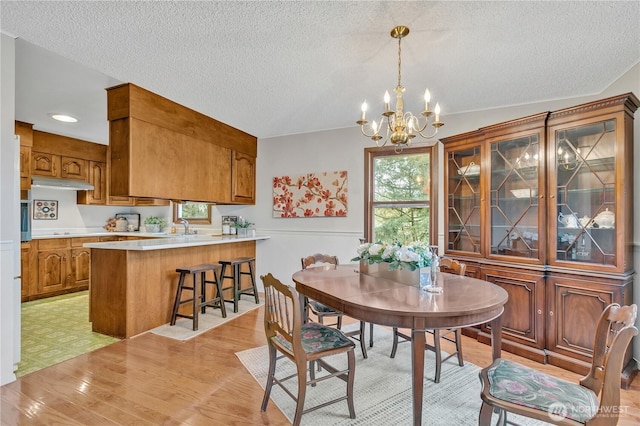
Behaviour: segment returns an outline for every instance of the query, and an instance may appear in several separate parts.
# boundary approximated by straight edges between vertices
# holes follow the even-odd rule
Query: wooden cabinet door
[[[31,187],[31,147],[25,146],[20,146],[20,190],[29,190]]]
[[[60,177],[60,157],[54,154],[37,152],[31,152],[31,174],[50,177]]]
[[[70,157],[61,156],[61,170],[60,177],[65,178],[81,180],[86,181],[87,177],[88,164],[87,160]]]
[[[80,204],[107,205],[107,166],[106,162],[93,161],[89,161],[88,172],[88,182],[94,186],[94,190],[88,191],[78,191],[77,198],[77,203]]]
[[[543,275],[529,274],[523,274],[513,270],[502,270],[496,269],[482,269],[483,279],[501,287],[508,293],[509,299],[505,305],[502,317],[502,333],[503,339],[519,343],[530,347],[543,349],[545,341],[544,336],[545,288]],[[481,327],[486,332],[490,331],[490,325],[486,324]]]
[[[40,251],[38,254],[38,277],[37,294],[43,294],[50,293],[64,290],[69,280],[67,264],[68,262],[69,249],[57,249],[53,250]]]
[[[547,349],[551,352],[591,363],[594,334],[600,315],[610,303],[631,304],[631,285],[612,285],[603,280],[577,279],[570,277],[550,275],[547,282],[547,291],[548,295],[547,310],[548,321],[547,328]],[[550,362],[557,365],[553,360],[550,354]]]
[[[256,177],[255,172],[255,166],[256,158],[245,154],[234,151],[232,155],[232,163],[231,167],[232,175],[232,201],[237,203],[250,204],[255,204],[255,181]]]
[[[29,260],[30,262],[30,243],[22,243],[21,246],[21,301],[23,302],[28,300],[30,291],[30,281],[31,277]]]
[[[71,288],[80,288],[78,287],[88,288],[89,286],[91,271],[91,249],[85,248],[75,248],[71,250],[71,278],[68,287]]]

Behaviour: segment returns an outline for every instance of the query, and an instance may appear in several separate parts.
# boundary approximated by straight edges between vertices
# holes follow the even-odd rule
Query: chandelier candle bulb
[[[441,109],[440,108],[439,103],[436,103],[435,110],[434,109],[435,115],[435,121],[437,122],[439,121],[439,117]]]
[[[388,91],[385,91],[384,98],[384,104],[385,112],[390,112],[390,96]]]
[[[424,94],[425,106],[425,112],[428,112],[429,110],[429,104],[431,97],[431,95],[428,89],[426,89]]]
[[[368,106],[365,99],[365,101],[362,103],[361,110],[362,112],[361,117],[361,121],[366,124],[366,120],[365,115],[368,108]]]

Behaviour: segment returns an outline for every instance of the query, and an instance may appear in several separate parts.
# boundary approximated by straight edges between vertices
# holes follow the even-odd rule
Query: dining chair
[[[299,426],[302,415],[331,404],[346,400],[350,418],[355,419],[353,393],[355,366],[354,343],[339,330],[316,322],[303,322],[297,290],[282,283],[270,274],[261,277],[264,285],[265,299],[264,324],[269,354],[269,366],[265,391],[261,407],[262,412],[266,411],[273,383],[277,384],[297,402],[292,425]],[[331,378],[339,378],[347,383],[345,395],[304,410],[306,387]],[[276,377],[276,361],[284,357],[288,358],[296,365],[296,373],[285,377]],[[324,357],[347,353],[347,369],[338,369],[328,363]],[[286,379],[297,378],[297,393],[285,385]],[[315,374],[315,363],[319,364],[327,372],[316,378]]]
[[[451,329],[443,329],[427,330],[427,332],[433,335],[433,345],[425,344],[425,350],[431,350],[435,353],[436,363],[434,382],[439,383],[441,375],[441,369],[442,363],[455,356],[457,356],[459,366],[464,366],[462,347],[462,337],[460,328],[453,328]],[[441,271],[453,273],[463,276],[466,270],[467,265],[454,259],[442,257],[439,264]],[[393,343],[390,357],[394,359],[399,342],[411,341],[411,337],[401,332],[397,328],[393,328]],[[455,344],[456,350],[443,359],[442,355],[440,338]],[[402,341],[398,340],[401,336]]]
[[[507,425],[507,412],[559,425],[617,425],[620,410],[620,392],[621,374],[626,351],[633,337],[638,334],[638,329],[633,325],[637,316],[637,308],[635,304],[622,307],[618,304],[611,304],[603,311],[597,324],[594,339],[592,364],[589,373],[576,384],[546,374],[514,362],[499,358],[479,373],[482,389],[481,394],[482,404],[479,417],[479,426],[489,426],[494,409],[499,412],[498,425]]]
[[[334,326],[341,331],[343,313],[312,299],[307,298],[307,313],[311,312],[317,316],[319,323],[324,324],[324,318],[329,317],[336,317],[336,322],[328,325]],[[335,266],[339,265],[338,257],[325,254],[316,253],[310,256],[301,258],[302,270],[306,269],[315,265],[326,264]],[[360,321],[359,329],[345,333],[347,336],[359,341],[362,350],[363,358],[367,359],[367,351],[365,341],[365,322]],[[371,324],[370,331],[370,346],[373,346],[373,324]],[[309,319],[308,314],[306,319]]]

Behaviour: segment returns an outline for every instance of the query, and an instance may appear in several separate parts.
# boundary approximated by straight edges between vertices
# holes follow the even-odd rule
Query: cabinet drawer
[[[80,237],[76,238],[72,238],[71,241],[71,247],[81,247],[86,243],[100,242],[100,237]]]
[[[38,240],[38,250],[45,250],[65,248],[69,248],[69,238],[55,238],[51,239],[46,239]]]

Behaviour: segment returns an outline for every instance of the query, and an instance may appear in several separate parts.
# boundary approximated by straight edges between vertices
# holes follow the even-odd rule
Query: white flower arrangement
[[[431,253],[427,244],[420,242],[415,242],[408,245],[381,243],[365,243],[360,245],[357,250],[358,256],[352,259],[352,261],[362,261],[368,264],[373,264],[386,262],[389,263],[389,270],[402,269],[406,269],[411,271],[431,265]]]

